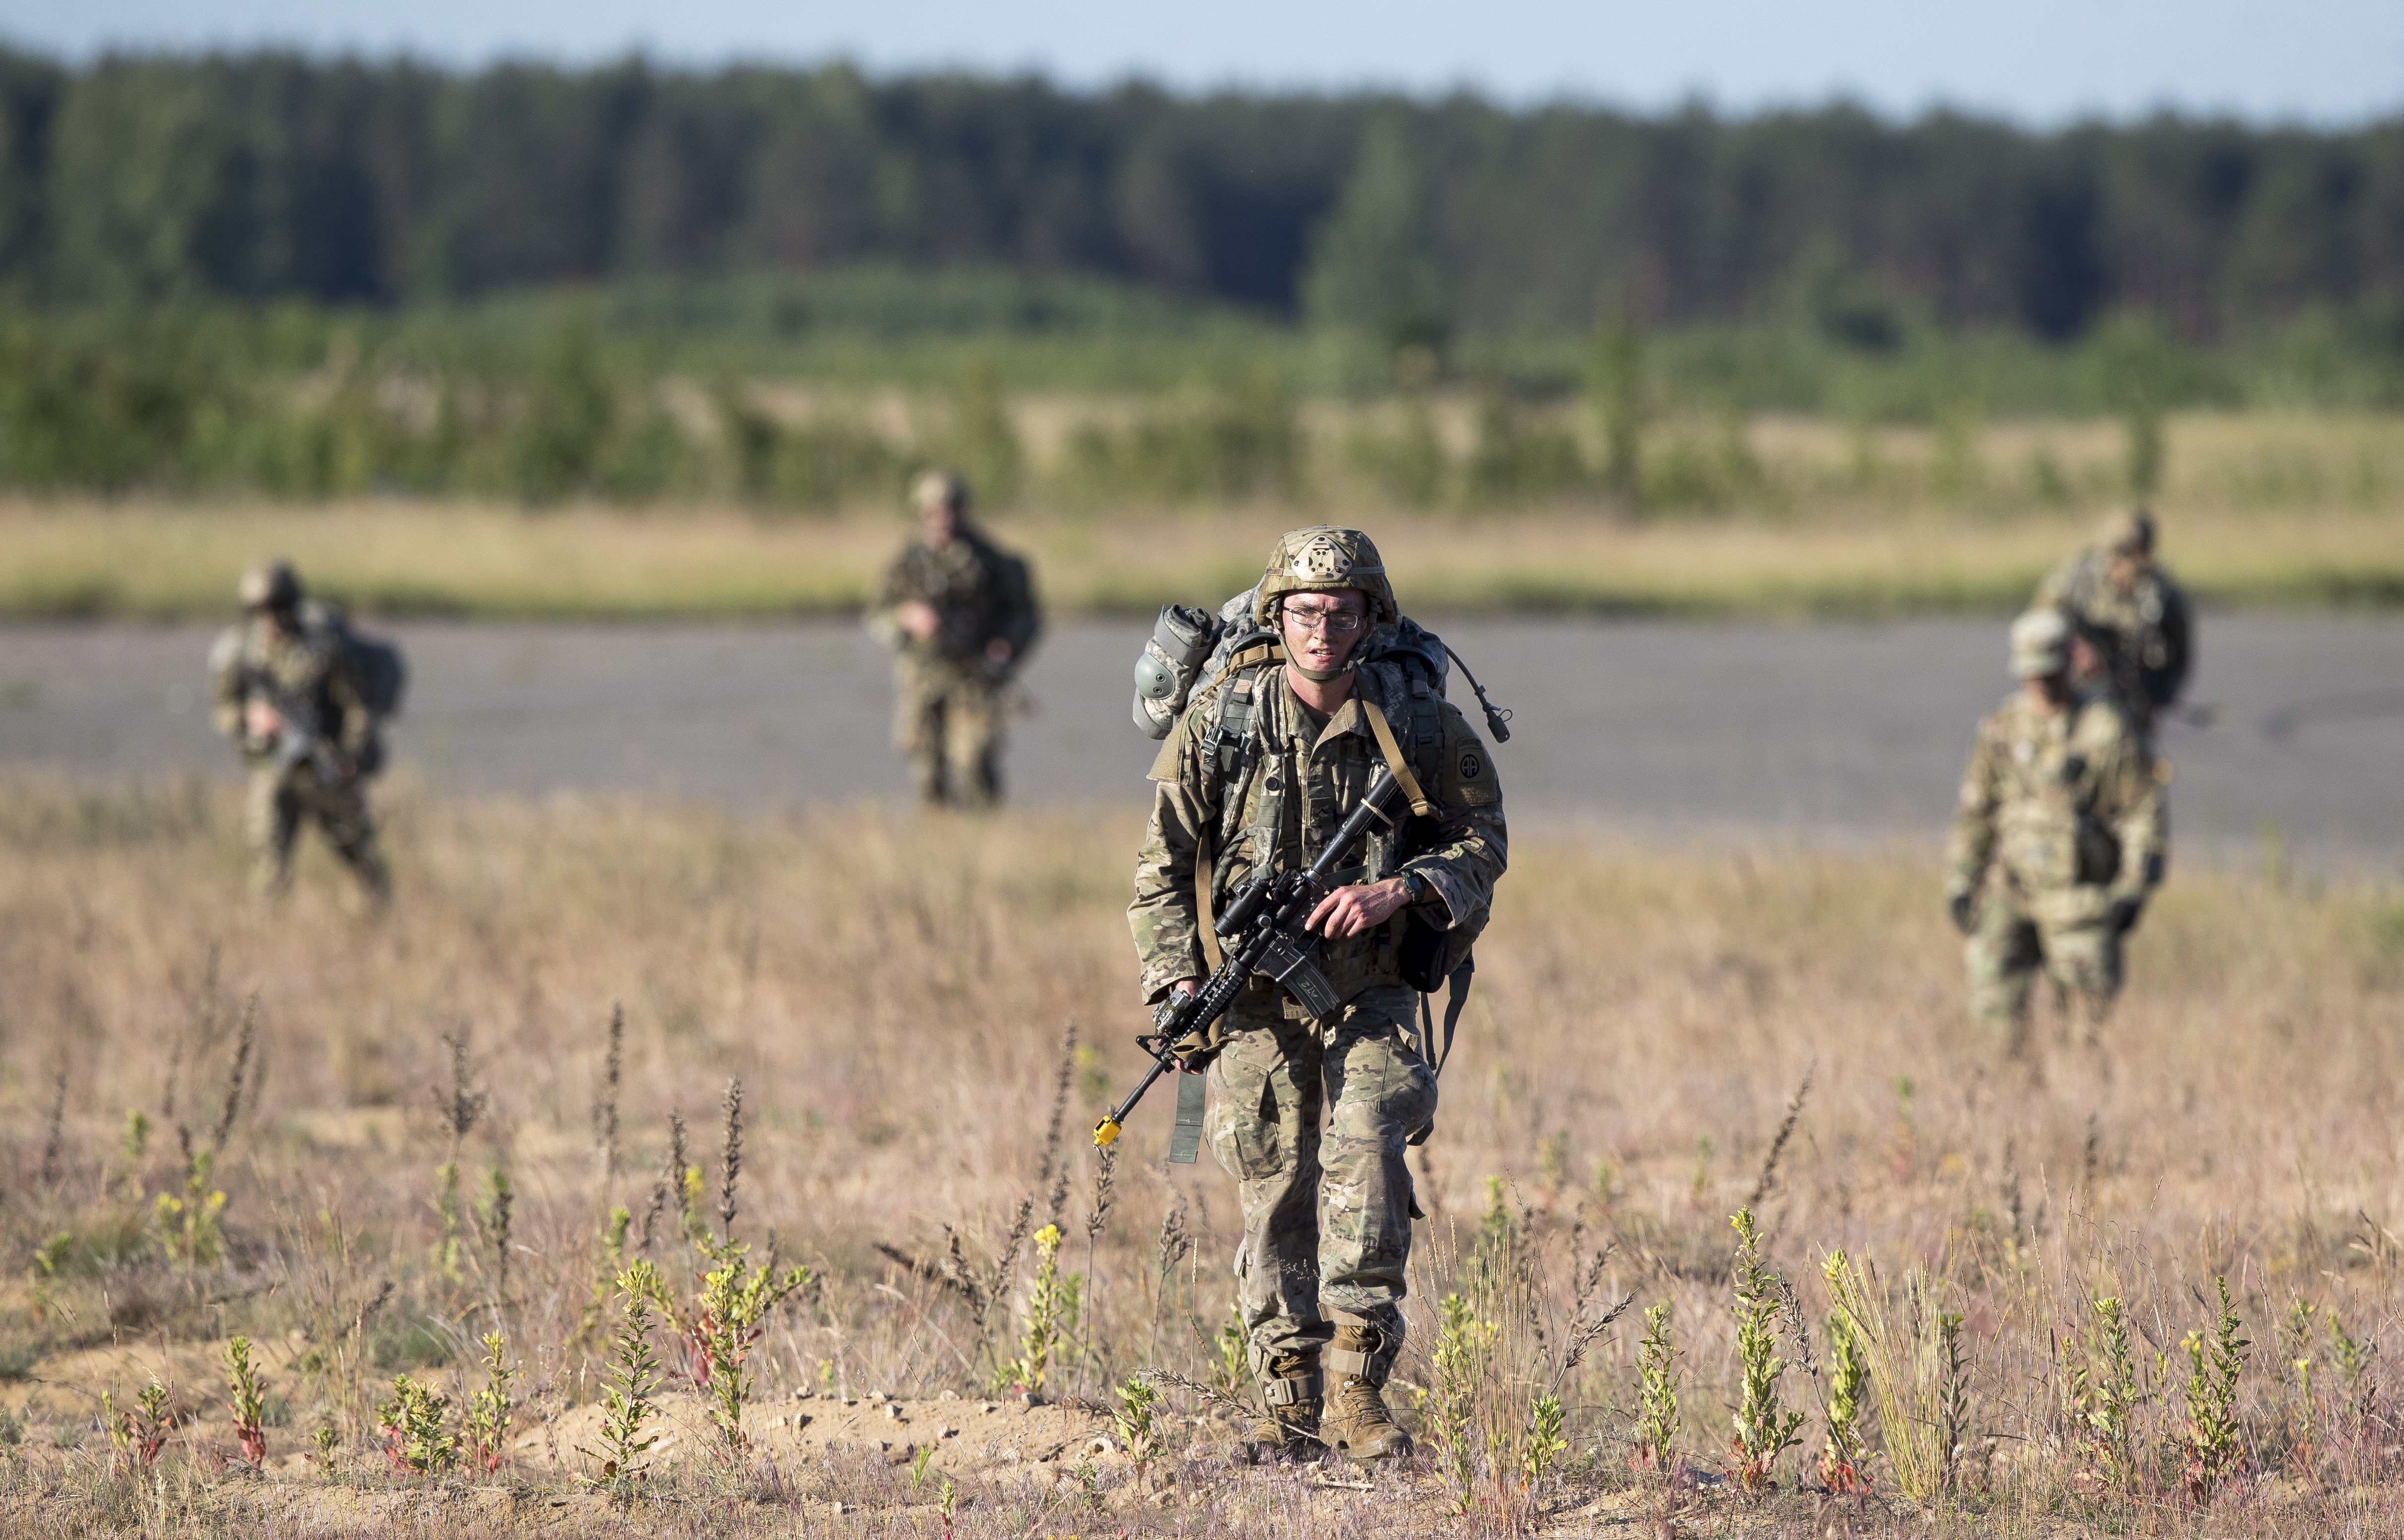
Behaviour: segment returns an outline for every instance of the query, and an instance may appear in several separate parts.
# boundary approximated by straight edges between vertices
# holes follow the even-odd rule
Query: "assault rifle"
[[[1173,993],[1153,1011],[1153,1031],[1136,1040],[1153,1063],[1141,1081],[1094,1129],[1096,1146],[1113,1144],[1137,1103],[1164,1073],[1181,1072],[1178,1119],[1169,1159],[1190,1164],[1198,1150],[1202,1108],[1200,1064],[1180,1060],[1174,1044],[1203,1031],[1228,1010],[1250,977],[1258,973],[1280,982],[1314,1017],[1333,1014],[1343,1002],[1308,952],[1319,939],[1304,929],[1304,922],[1327,891],[1326,881],[1375,821],[1391,821],[1383,807],[1397,787],[1389,768],[1380,765],[1364,795],[1308,868],[1280,874],[1265,866],[1250,878],[1214,927],[1225,948],[1222,964],[1195,994]]]
[[[264,696],[281,720],[272,763],[279,779],[305,762],[312,765],[323,785],[333,788],[348,778],[338,757],[325,739],[314,703],[300,693],[285,689],[273,676],[262,670],[252,673],[245,699],[254,693]]]

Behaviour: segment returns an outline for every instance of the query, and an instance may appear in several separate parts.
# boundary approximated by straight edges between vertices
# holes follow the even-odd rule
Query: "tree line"
[[[2210,344],[2312,313],[2404,315],[2404,117],[2327,132],[2173,117],[2040,133],[1953,113],[1893,123],[1848,105],[1730,119],[1698,107],[1651,118],[1585,105],[1511,109],[1467,95],[1173,94],[1143,84],[1077,93],[1034,79],[928,74],[874,79],[846,66],[675,71],[640,61],[578,70],[514,63],[476,71],[262,54],[117,57],[73,68],[24,53],[0,53],[0,292],[42,306],[203,298],[397,304],[593,280],[834,269],[874,263],[1094,275],[1436,346],[1463,333],[1742,324],[1809,303],[1825,324],[1873,352],[1920,323],[2076,338],[2114,312],[2138,312],[2186,343]]]

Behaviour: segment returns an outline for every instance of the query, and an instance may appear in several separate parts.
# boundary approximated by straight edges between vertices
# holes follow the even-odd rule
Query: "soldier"
[[[1369,837],[1360,860],[1307,917],[1341,1009],[1313,1019],[1280,985],[1256,974],[1206,1043],[1182,1047],[1209,1054],[1209,1144],[1238,1186],[1245,1232],[1237,1253],[1238,1301],[1268,1414],[1259,1440],[1293,1455],[1328,1445],[1362,1460],[1408,1453],[1381,1396],[1405,1335],[1401,1311],[1415,1208],[1405,1141],[1433,1119],[1436,1082],[1409,1029],[1423,982],[1406,983],[1415,935],[1443,946],[1481,928],[1507,856],[1502,798],[1486,745],[1441,694],[1386,665],[1354,661],[1371,627],[1397,619],[1396,602],[1374,544],[1359,531],[1321,526],[1290,532],[1275,547],[1253,611],[1277,638],[1195,693],[1154,762],[1155,801],[1129,915],[1148,1001],[1195,988],[1207,970],[1195,874],[1203,871],[1213,914],[1263,861],[1289,871],[1306,865],[1403,744],[1433,812]]]
[[[312,819],[379,910],[389,898],[389,879],[363,793],[362,770],[376,751],[374,716],[340,628],[324,612],[304,605],[300,584],[289,564],[276,559],[245,573],[238,590],[248,622],[221,635],[211,656],[215,724],[236,747],[250,770],[245,827],[254,856],[250,880],[255,893],[280,896],[289,886],[292,851],[301,822]]]
[[[2036,608],[2060,608],[2098,651],[2104,682],[2142,733],[2150,734],[2156,717],[2175,703],[2192,665],[2191,627],[2187,597],[2166,571],[2154,561],[2155,521],[2143,507],[2118,511],[2104,523],[2094,546],[2066,560],[2041,583],[2034,602]]]
[[[999,801],[1003,688],[1022,665],[1041,626],[1026,563],[992,544],[967,520],[968,489],[959,477],[932,470],[919,479],[913,493],[922,532],[903,548],[888,571],[871,623],[879,637],[896,651],[896,748],[910,760],[915,790],[926,803],[987,807]]]
[[[1964,936],[1972,1012],[2012,1057],[2026,1054],[2028,992],[2040,965],[2081,1003],[2090,1045],[2121,983],[2123,941],[2163,874],[2166,824],[2161,773],[2117,703],[2102,691],[2077,692],[2070,678],[2071,626],[2057,609],[2023,614],[2010,630],[2012,669],[2023,686],[1981,722],[1962,789],[1949,848],[1948,900],[1954,924]]]

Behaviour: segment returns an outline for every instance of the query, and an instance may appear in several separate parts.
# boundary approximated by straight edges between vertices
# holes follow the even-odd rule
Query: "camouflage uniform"
[[[1340,1326],[1371,1330],[1379,1345],[1351,1374],[1382,1385],[1404,1337],[1401,1311],[1414,1207],[1405,1141],[1434,1115],[1436,1081],[1414,1042],[1419,994],[1404,981],[1400,954],[1414,906],[1364,934],[1321,943],[1318,960],[1344,1003],[1336,1015],[1313,1020],[1281,987],[1256,975],[1218,1028],[1223,1047],[1209,1067],[1209,1139],[1217,1160],[1237,1180],[1245,1229],[1237,1258],[1238,1301],[1256,1373],[1290,1372],[1301,1354],[1314,1361]],[[1305,866],[1363,795],[1383,759],[1365,713],[1381,708],[1437,813],[1366,838],[1358,861],[1335,875],[1337,886],[1417,872],[1430,895],[1415,911],[1433,928],[1481,927],[1507,855],[1502,800],[1489,753],[1459,710],[1388,666],[1359,665],[1352,696],[1322,724],[1294,695],[1276,656],[1223,676],[1196,693],[1153,765],[1155,799],[1129,914],[1147,999],[1159,1000],[1177,980],[1208,974],[1195,892],[1197,869],[1208,863],[1213,914],[1265,860],[1286,871]]]
[[[1968,932],[1964,954],[1972,1012],[2008,1054],[2025,1053],[2028,995],[2040,966],[2081,1001],[2091,1033],[2121,987],[2123,936],[2163,872],[2166,822],[2161,777],[2144,742],[2115,702],[2100,691],[2075,696],[2053,715],[2039,710],[2024,691],[2013,694],[1981,722],[1963,784],[1948,852],[1948,896]]]
[[[301,610],[296,630],[285,633],[259,615],[220,637],[211,658],[215,724],[236,746],[250,770],[245,806],[245,830],[253,854],[251,887],[260,895],[281,894],[289,885],[293,847],[302,822],[316,821],[336,856],[356,875],[371,900],[380,903],[388,896],[389,879],[358,774],[328,779],[310,758],[278,770],[279,739],[253,737],[244,719],[248,701],[276,693],[313,711],[326,745],[334,756],[356,766],[372,753],[374,722],[337,631],[314,611]]]
[[[991,806],[1000,796],[999,756],[1003,725],[1002,691],[1038,635],[1041,621],[1024,564],[963,523],[940,551],[914,538],[888,569],[872,619],[873,628],[897,652],[895,748],[910,760],[915,791],[925,801]],[[907,635],[895,619],[899,607],[914,599],[933,608],[942,624],[934,636],[923,640]],[[1010,660],[997,666],[985,656],[987,645],[998,638],[1011,643]]]
[[[2156,716],[2177,700],[2192,665],[2191,618],[2186,595],[2166,571],[2148,561],[2126,591],[2113,581],[2109,573],[2116,555],[2151,554],[2152,520],[2141,511],[2119,515],[2107,522],[2098,544],[2067,559],[2040,584],[2034,603],[2039,607],[2061,609],[2095,644],[2104,656],[2106,686],[2141,732],[2150,733]]]

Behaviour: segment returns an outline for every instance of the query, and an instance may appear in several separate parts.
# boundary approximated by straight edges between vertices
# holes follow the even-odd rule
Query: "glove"
[[[1199,1070],[1210,1060],[1224,1043],[1224,1015],[1204,1029],[1187,1033],[1170,1044],[1172,1052],[1189,1071]],[[1155,1012],[1155,1028],[1166,1030],[1166,1017],[1171,1010],[1195,998],[1195,991],[1180,990],[1165,998]]]
[[[1957,931],[1966,938],[1976,931],[1978,919],[1975,892],[1962,891],[1950,896],[1949,904],[1951,920]]]
[[[2134,898],[2123,898],[2113,902],[2106,913],[2105,925],[2116,935],[2124,935],[2134,928],[2142,912],[2143,900]]]

